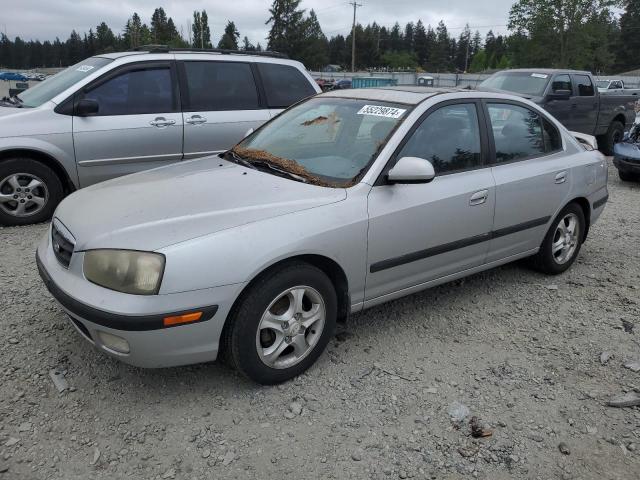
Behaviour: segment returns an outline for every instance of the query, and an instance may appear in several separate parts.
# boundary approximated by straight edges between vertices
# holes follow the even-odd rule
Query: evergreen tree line
[[[509,35],[495,35],[491,30],[483,37],[467,25],[458,36],[452,35],[442,20],[434,28],[418,19],[403,26],[398,23],[388,27],[374,22],[366,25],[356,24],[356,65],[358,69],[423,70],[433,72],[480,72],[488,70],[523,67],[551,67],[584,69],[596,72],[619,72],[640,68],[640,0],[518,0],[509,11]],[[11,40],[4,35],[0,35],[0,66],[22,69],[67,66],[98,53],[126,50],[149,44],[160,44],[178,47],[240,49],[250,51],[263,50],[260,42],[254,45],[245,35],[242,40],[236,23],[228,21],[217,45],[212,43],[207,11],[195,12],[186,32],[178,30],[172,18],[167,16],[163,8],[156,8],[148,24],[135,12],[128,20],[120,32],[116,33],[104,22],[81,35],[74,30],[65,42],[57,38],[53,41],[25,41],[18,37]],[[314,10],[308,12],[300,7],[301,0],[273,0],[266,23],[269,28],[266,49],[284,53],[303,62],[310,70],[318,70],[329,63],[348,68],[351,63],[352,34],[325,37]],[[616,17],[611,9],[616,6],[622,7],[623,14]]]

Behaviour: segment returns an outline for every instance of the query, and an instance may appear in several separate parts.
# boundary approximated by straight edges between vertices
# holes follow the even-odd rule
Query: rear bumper
[[[56,259],[46,237],[36,252],[36,262],[40,275],[48,290],[70,317],[77,331],[100,351],[123,362],[139,367],[148,368],[168,367],[213,361],[217,358],[220,335],[227,315],[239,286],[228,286],[169,295],[143,296],[128,295],[110,291],[92,284],[74,271],[74,263],[80,259],[74,258],[69,269],[62,267]],[[194,311],[203,311],[200,321],[187,324],[165,327],[162,320],[166,317]],[[125,340],[128,347],[127,353],[114,349],[109,339],[114,340],[109,335]],[[80,293],[82,300],[68,292]]]

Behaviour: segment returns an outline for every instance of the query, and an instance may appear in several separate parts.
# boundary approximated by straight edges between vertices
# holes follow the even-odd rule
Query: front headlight
[[[124,293],[142,295],[152,295],[158,293],[164,269],[165,261],[164,255],[157,253],[123,250],[103,249],[101,250],[92,250],[85,252],[83,268],[85,277],[90,281],[101,286]]]

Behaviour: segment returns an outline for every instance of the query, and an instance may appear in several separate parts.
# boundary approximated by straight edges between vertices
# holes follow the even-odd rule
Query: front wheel
[[[48,220],[52,215],[56,207],[64,195],[62,183],[54,171],[42,163],[29,158],[14,158],[0,161],[0,225],[11,226],[38,223]]]
[[[584,236],[585,226],[585,219],[582,207],[572,202],[564,208],[554,220],[542,243],[540,250],[534,258],[534,266],[542,272],[553,275],[562,273],[569,269],[579,254]]]
[[[325,273],[313,266],[305,263],[292,263],[269,272],[258,279],[242,297],[239,304],[231,314],[221,339],[223,353],[228,363],[250,379],[262,384],[276,384],[290,379],[300,374],[310,367],[322,353],[335,332],[337,313],[337,296],[333,285]]]

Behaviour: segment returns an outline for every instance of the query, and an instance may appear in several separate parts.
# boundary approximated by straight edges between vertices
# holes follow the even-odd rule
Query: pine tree
[[[271,26],[267,39],[268,39],[267,49],[281,52],[287,54],[291,57],[296,57],[300,50],[301,36],[304,20],[304,10],[299,9],[300,0],[273,0],[272,6],[269,10],[270,16],[266,23]]]
[[[312,9],[309,14],[309,17],[304,20],[302,34],[302,44],[301,57],[299,58],[306,67],[313,70],[319,70],[327,64],[329,59],[328,42],[322,30],[314,10]]]
[[[620,26],[620,32],[619,36],[620,40],[618,58],[618,65],[621,70],[630,70],[640,68],[640,0],[626,0],[625,5],[625,12],[621,15],[619,24]]]
[[[193,23],[191,27],[191,33],[192,37],[191,39],[193,48],[204,48],[204,39],[202,35],[202,22],[201,13],[198,11],[193,11]]]
[[[427,57],[428,53],[428,49],[426,31],[424,25],[421,20],[418,20],[415,28],[414,35],[414,46],[417,58],[418,63],[422,68],[426,68]]]
[[[243,39],[242,46],[242,50],[247,51],[255,51],[256,49],[256,47],[252,44],[247,36],[246,35]]]
[[[201,42],[202,48],[212,48],[211,35],[210,28],[208,22],[208,16],[206,10],[201,11]]]
[[[167,43],[169,38],[168,29],[168,21],[167,16],[163,8],[161,7],[155,9],[153,14],[151,18],[151,31],[154,44],[162,44]]]
[[[239,50],[238,41],[240,34],[237,29],[234,22],[228,21],[224,31],[224,33],[218,45],[218,48],[222,49],[235,50]]]

